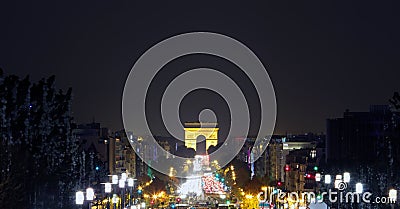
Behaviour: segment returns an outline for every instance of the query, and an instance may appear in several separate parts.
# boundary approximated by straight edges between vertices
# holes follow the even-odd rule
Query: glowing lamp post
[[[119,187],[122,191],[122,198],[121,196],[122,200],[122,207],[125,207],[125,183],[126,179],[125,178],[121,178],[119,181]]]
[[[133,178],[129,178],[128,181],[128,187],[133,187],[134,185],[134,179]]]
[[[343,180],[345,183],[349,183],[350,181],[350,173],[349,172],[345,172],[343,175]]]
[[[117,202],[118,204],[119,199],[117,195],[115,194],[113,194],[112,200],[113,206],[114,204],[113,208],[115,209],[116,207]]]
[[[119,199],[117,195],[115,194],[113,194],[112,201],[113,204],[117,204],[118,203],[118,199]]]
[[[363,191],[363,187],[362,183],[357,183],[356,186],[356,193],[361,194]]]
[[[324,183],[326,184],[330,184],[331,182],[331,175],[325,175],[324,179]]]
[[[336,177],[334,183],[334,188],[339,189],[339,185],[342,181],[342,175],[336,175]]]
[[[362,194],[363,192],[363,184],[361,183],[356,183],[356,191],[354,191],[358,194]]]
[[[397,190],[393,189],[390,189],[389,192],[389,197],[395,199],[397,199]]]
[[[112,188],[112,184],[110,183],[105,183],[105,193],[111,193]]]
[[[340,183],[343,181],[336,179],[335,179],[334,183],[334,187],[335,189],[339,189]]]
[[[83,205],[84,201],[84,193],[82,191],[78,191],[77,193],[76,191],[76,204],[79,205]]]
[[[122,173],[121,175],[121,179],[125,181],[126,181],[127,177],[127,173]]]
[[[112,175],[112,184],[118,184],[118,175]]]
[[[124,187],[125,189],[125,180],[121,179],[119,181],[119,188],[123,189]]]
[[[132,178],[128,178],[128,186],[130,190],[129,193],[130,191],[129,196],[129,204],[131,205],[133,204],[133,200],[132,196],[133,194],[134,180],[136,180]]]
[[[92,205],[91,201],[93,201],[94,197],[94,191],[93,189],[89,187],[89,188],[86,189],[86,200],[90,201],[89,202],[89,209],[91,209],[91,203]]]
[[[94,190],[91,188],[87,188],[86,191],[86,200],[88,200],[92,201],[94,198]]]
[[[105,191],[104,189],[108,202],[107,200],[107,208],[111,208],[109,206],[110,200],[109,193],[111,193],[112,189],[112,183],[106,182],[108,183],[104,183],[105,187]]]
[[[321,181],[321,174],[320,173],[316,173],[315,178],[316,181],[319,182]]]
[[[397,190],[393,189],[390,189],[389,192],[389,197],[392,203],[394,203],[397,199]]]
[[[394,206],[397,200],[397,190],[393,189],[390,189],[389,192],[389,198],[390,202],[388,203],[391,203],[391,208],[394,209]]]

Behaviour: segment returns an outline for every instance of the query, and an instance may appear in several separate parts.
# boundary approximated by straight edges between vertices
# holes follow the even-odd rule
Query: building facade
[[[317,185],[315,181],[315,176],[318,171],[317,158],[315,149],[297,149],[299,150],[294,150],[289,153],[286,157],[286,165],[284,166],[285,176],[285,190],[292,192],[313,192],[316,188]]]
[[[351,112],[348,110],[345,111],[342,118],[328,119],[327,122],[327,141],[326,145],[327,157],[327,162],[335,164],[344,162],[365,163],[373,161],[379,157],[379,154],[385,153],[385,150],[388,146],[388,139],[399,138],[399,130],[392,128],[399,123],[398,119],[393,118],[393,114],[390,110],[389,106],[385,105],[372,105],[369,112]]]
[[[114,164],[113,169],[111,173],[114,174],[120,174],[126,172],[127,174],[128,172],[131,177],[136,177],[136,154],[133,147],[131,145],[129,141],[134,139],[129,137],[134,137],[131,133],[128,137],[124,130],[121,131],[116,132],[114,137],[112,140],[114,145],[109,147],[114,147],[114,149],[110,151],[114,153],[110,156],[110,158],[114,157]]]

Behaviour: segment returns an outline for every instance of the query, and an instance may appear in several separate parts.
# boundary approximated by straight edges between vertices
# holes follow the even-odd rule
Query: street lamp
[[[362,183],[357,183],[356,186],[356,193],[361,194],[363,191],[363,187]]]
[[[315,178],[316,181],[319,182],[321,181],[321,174],[320,173],[316,173]]]
[[[118,184],[118,175],[112,175],[112,184]]]
[[[125,172],[121,174],[121,179],[125,181],[126,181],[127,177],[127,172],[126,174]]]
[[[125,193],[124,195],[125,191],[125,183],[126,179],[121,177],[121,179],[119,181],[119,187],[122,191],[122,198],[121,196],[122,200],[122,207],[125,207]]]
[[[350,173],[349,172],[345,172],[343,175],[343,180],[345,183],[349,183],[350,181]]]
[[[119,188],[123,189],[124,187],[125,189],[125,180],[121,179],[119,181]]]
[[[89,188],[86,189],[86,200],[90,201],[89,202],[89,209],[91,209],[91,206],[92,202],[91,202],[94,198],[94,191],[93,189],[89,187]]]
[[[109,194],[110,192],[111,194],[112,188],[112,184],[108,182],[103,184],[105,185],[105,191],[108,202],[107,200],[107,209],[111,208],[109,206],[110,199]]]
[[[84,193],[82,191],[78,191],[77,193],[76,191],[76,204],[79,205],[83,205],[84,199]]]
[[[130,188],[129,199],[129,204],[132,205],[133,205],[133,200],[132,195],[133,195],[134,179],[132,178],[128,178],[128,187]]]
[[[334,183],[334,187],[335,189],[339,189],[340,184],[342,181],[343,180],[335,179]]]
[[[397,190],[395,189],[390,189],[389,192],[389,197],[392,203],[393,202],[394,203],[397,199]]]
[[[390,202],[388,203],[391,203],[391,208],[394,209],[394,204],[396,203],[397,197],[397,190],[395,189],[390,189],[389,192],[389,198]]]
[[[132,178],[128,178],[128,185],[129,187],[133,187],[134,185],[134,179]]]
[[[331,175],[325,175],[325,176],[324,180],[325,184],[330,184],[331,182]]]
[[[113,205],[114,204],[113,208],[115,209],[116,207],[117,202],[118,204],[119,199],[117,195],[115,194],[113,194],[112,201]]]
[[[105,193],[111,193],[112,188],[112,184],[110,183],[105,183]]]
[[[92,201],[94,198],[94,190],[93,189],[89,187],[89,188],[86,189],[86,200],[88,200]]]
[[[118,202],[118,198],[117,194],[113,194],[112,202],[113,204],[117,204]]]

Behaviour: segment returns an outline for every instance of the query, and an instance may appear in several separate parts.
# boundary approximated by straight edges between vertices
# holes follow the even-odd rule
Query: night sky
[[[91,122],[93,117],[103,125],[114,129],[122,129],[121,108],[121,98],[126,77],[137,58],[150,47],[163,39],[186,32],[207,31],[228,35],[242,42],[255,52],[266,67],[275,87],[278,111],[275,134],[286,133],[325,132],[325,118],[340,117],[346,108],[355,111],[367,111],[370,104],[387,104],[394,91],[400,91],[400,65],[399,60],[400,38],[400,6],[394,1],[328,1],[322,0],[284,1],[248,3],[244,1],[215,2],[211,1],[158,2],[130,1],[100,1],[1,1],[0,6],[0,67],[8,74],[16,74],[23,77],[29,73],[34,81],[55,74],[58,88],[74,88],[73,115],[77,123]],[[171,70],[172,74],[194,66],[212,66],[230,70],[229,63],[209,56],[186,57],[169,65],[163,70]],[[187,120],[195,120],[198,111],[191,101],[198,104],[205,100],[200,98],[205,92],[198,92],[183,103],[182,119]],[[244,85],[244,90],[252,99],[251,87]],[[154,84],[157,88],[166,84],[161,80]],[[216,104],[217,111],[225,109],[224,105]],[[209,93],[203,98],[211,98],[215,96]]]

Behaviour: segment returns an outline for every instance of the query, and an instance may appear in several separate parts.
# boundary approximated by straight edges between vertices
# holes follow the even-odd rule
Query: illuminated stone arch
[[[218,123],[207,123],[191,122],[187,122],[189,123],[184,123],[185,127],[184,129],[185,133],[185,146],[188,148],[193,148],[195,151],[197,148],[197,138],[200,136],[204,136],[206,141],[206,149],[207,151],[210,146],[216,146],[218,143],[218,132],[219,128],[217,127]]]

